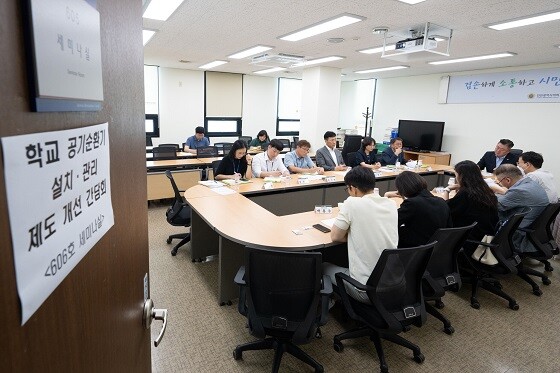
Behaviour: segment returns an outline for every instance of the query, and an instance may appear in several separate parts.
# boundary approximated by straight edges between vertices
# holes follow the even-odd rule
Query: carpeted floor
[[[469,306],[470,285],[464,285],[459,293],[449,293],[444,297],[445,307],[442,311],[451,321],[456,331],[451,337],[444,333],[441,323],[429,315],[426,325],[414,329],[402,335],[420,346],[427,360],[422,364],[415,363],[409,350],[384,341],[383,344],[390,372],[523,372],[560,373],[560,259],[553,262],[556,269],[550,274],[551,286],[540,286],[544,293],[540,298],[532,294],[530,286],[516,277],[503,280],[504,289],[518,301],[521,309],[514,311],[507,308],[507,302],[484,291],[480,292],[481,309],[475,310]],[[253,340],[245,326],[245,318],[237,312],[237,305],[219,307],[217,300],[217,261],[191,263],[189,245],[182,247],[175,258],[170,255],[171,245],[165,244],[168,234],[183,232],[180,227],[172,227],[165,220],[166,205],[154,203],[149,208],[150,271],[151,297],[157,307],[168,308],[169,321],[166,333],[159,347],[152,347],[152,366],[154,372],[266,372],[271,370],[273,351],[246,351],[241,361],[235,361],[231,355],[235,345]],[[301,347],[322,364],[327,372],[379,372],[379,363],[373,345],[367,338],[344,342],[345,348],[342,353],[334,352],[332,345],[332,337],[350,327],[332,317],[322,329],[323,337]],[[286,353],[282,361],[280,372],[312,372],[310,368]],[[161,323],[155,322],[152,327],[152,339],[158,335]]]

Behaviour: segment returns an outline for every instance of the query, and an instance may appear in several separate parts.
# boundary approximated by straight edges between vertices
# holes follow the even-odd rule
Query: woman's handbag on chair
[[[493,254],[490,247],[480,244],[475,250],[472,255],[472,258],[478,262],[486,265],[493,266],[498,264],[498,261]],[[481,241],[487,244],[491,243],[494,237],[494,236],[485,235]]]

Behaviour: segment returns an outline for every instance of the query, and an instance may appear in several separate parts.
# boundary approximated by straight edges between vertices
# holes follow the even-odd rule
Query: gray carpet
[[[401,335],[420,346],[427,360],[422,364],[415,363],[409,350],[383,341],[390,372],[560,372],[560,323],[558,319],[560,308],[560,259],[551,263],[557,268],[550,274],[551,286],[540,286],[544,293],[541,297],[534,296],[529,285],[516,277],[503,280],[504,289],[518,301],[520,308],[518,312],[507,308],[507,302],[484,291],[480,291],[481,310],[472,309],[469,304],[470,285],[464,285],[459,293],[448,293],[443,300],[446,306],[442,311],[451,321],[456,331],[451,337],[444,333],[440,322],[429,315],[426,325]],[[169,309],[169,322],[166,334],[158,348],[152,347],[152,366],[154,372],[270,372],[273,356],[273,351],[246,351],[241,361],[235,361],[231,354],[236,345],[254,340],[245,326],[245,318],[237,312],[237,305],[220,307],[217,301],[217,261],[191,263],[189,244],[180,249],[176,258],[170,255],[171,245],[165,244],[168,234],[184,232],[182,228],[170,226],[165,219],[166,205],[151,203],[149,208],[150,273],[151,293],[155,306]],[[373,345],[367,338],[344,342],[345,348],[342,353],[334,352],[331,338],[351,326],[332,317],[322,329],[323,337],[301,347],[322,364],[327,372],[379,372],[379,363]],[[282,361],[280,372],[313,372],[310,368],[286,353]],[[159,333],[161,322],[155,322],[152,327],[152,339]]]

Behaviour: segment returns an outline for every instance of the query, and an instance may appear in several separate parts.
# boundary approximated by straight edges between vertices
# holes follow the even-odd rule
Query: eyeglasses
[[[503,178],[499,180],[496,182],[498,185],[502,186],[501,183],[503,180],[507,178],[508,177],[503,177]]]
[[[306,152],[309,152],[310,150],[310,148],[304,147],[300,147],[300,149]]]
[[[344,189],[347,193],[349,190],[352,186],[350,185],[347,185],[347,187],[346,185]]]

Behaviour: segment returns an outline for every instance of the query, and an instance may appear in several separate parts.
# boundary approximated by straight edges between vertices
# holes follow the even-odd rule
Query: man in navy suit
[[[519,157],[518,155],[511,154],[510,152],[514,144],[511,140],[507,139],[501,139],[497,144],[494,151],[489,151],[485,153],[478,163],[478,165],[481,170],[486,169],[487,172],[492,173],[494,170],[496,168],[503,164],[509,164],[516,165]]]

